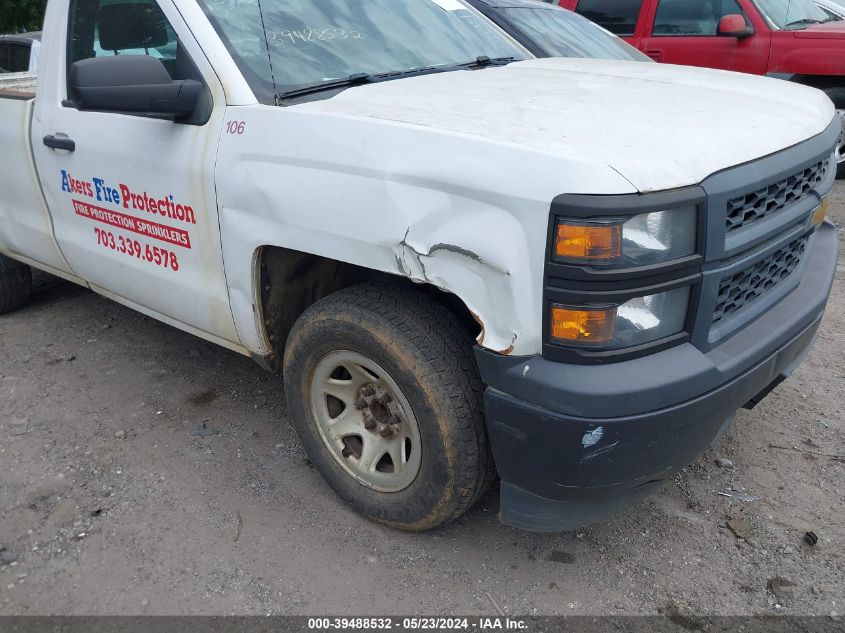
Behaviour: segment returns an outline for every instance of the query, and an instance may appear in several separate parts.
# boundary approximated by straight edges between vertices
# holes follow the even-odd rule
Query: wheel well
[[[337,291],[356,284],[377,281],[404,288],[408,291],[426,294],[451,311],[470,337],[477,338],[481,331],[481,326],[477,319],[457,295],[442,290],[430,284],[417,284],[406,278],[315,255],[279,247],[266,246],[259,249],[257,273],[261,313],[261,326],[273,350],[273,358],[264,360],[273,369],[279,368],[290,330],[298,317],[312,304]]]
[[[845,77],[839,76],[807,75],[796,75],[791,80],[791,81],[823,90],[830,88],[845,87]]]

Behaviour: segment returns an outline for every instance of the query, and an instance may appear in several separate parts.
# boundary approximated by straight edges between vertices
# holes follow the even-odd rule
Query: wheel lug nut
[[[376,428],[377,424],[372,418],[368,418],[370,419],[365,420],[364,426],[366,430],[371,431],[372,431]]]
[[[361,395],[365,397],[369,397],[373,396],[375,392],[372,386],[367,385],[361,389]]]
[[[357,410],[361,410],[366,409],[368,405],[366,401],[362,398],[355,402],[355,405],[354,405]]]

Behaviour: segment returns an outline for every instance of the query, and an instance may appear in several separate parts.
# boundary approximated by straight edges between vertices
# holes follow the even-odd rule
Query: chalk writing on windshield
[[[305,28],[294,30],[267,31],[267,35],[268,39],[274,41],[276,46],[283,46],[287,44],[293,44],[334,40],[339,39],[343,40],[350,39],[356,40],[365,38],[359,31],[339,28],[328,28],[324,29],[314,28]]]

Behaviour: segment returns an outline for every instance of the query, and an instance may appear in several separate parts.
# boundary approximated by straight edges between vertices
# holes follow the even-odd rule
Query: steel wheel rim
[[[327,354],[318,361],[312,374],[309,387],[311,408],[321,439],[339,465],[351,476],[364,486],[380,492],[398,492],[410,486],[418,474],[421,466],[422,447],[418,423],[407,399],[396,383],[382,367],[362,354],[346,350],[337,350]]]
[[[842,163],[845,159],[845,109],[839,109],[835,112],[843,119],[843,129],[840,135],[838,143],[835,152],[835,156],[837,164]]]

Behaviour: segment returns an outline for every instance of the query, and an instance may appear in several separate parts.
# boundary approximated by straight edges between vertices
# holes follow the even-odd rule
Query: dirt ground
[[[816,614],[836,618],[845,613],[845,412],[845,232],[845,187],[837,185],[833,213],[843,244],[832,297],[816,346],[796,374],[753,411],[741,411],[732,429],[713,450],[678,475],[665,489],[626,514],[573,534],[535,535],[499,525],[495,491],[460,521],[435,533],[404,534],[369,523],[341,504],[307,461],[288,422],[280,381],[246,359],[159,323],[64,282],[44,279],[33,305],[0,319],[0,549],[0,614],[495,614],[494,601],[510,614]],[[815,548],[802,542],[808,529],[819,536]]]

